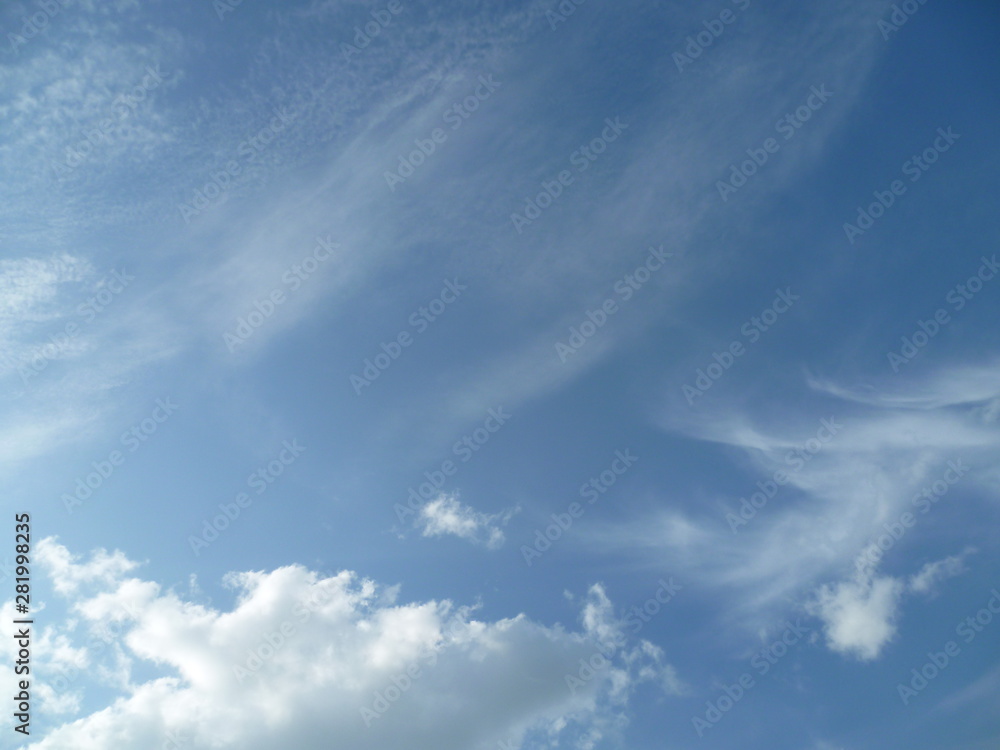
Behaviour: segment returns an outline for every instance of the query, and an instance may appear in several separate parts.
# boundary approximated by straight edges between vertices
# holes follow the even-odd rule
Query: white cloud
[[[970,547],[961,554],[925,564],[917,573],[908,579],[877,575],[875,567],[863,553],[856,563],[856,573],[852,579],[819,587],[806,606],[808,611],[823,620],[828,645],[833,651],[866,661],[876,659],[896,634],[900,605],[904,596],[911,593],[934,595],[938,583],[965,572],[964,558],[976,551]]]
[[[35,551],[36,562],[46,571],[53,581],[55,590],[60,593],[70,595],[75,594],[83,584],[101,584],[106,586],[116,582],[126,573],[137,567],[137,563],[129,560],[119,551],[109,554],[105,549],[98,549],[92,553],[88,562],[84,563],[78,562],[79,558],[72,555],[69,550],[50,537],[41,540],[37,545]]]
[[[919,389],[899,378],[894,389],[861,401],[829,382],[821,387],[824,397],[811,418],[791,413],[770,401],[733,403],[721,396],[694,409],[668,402],[660,421],[665,429],[719,445],[748,476],[741,489],[711,498],[711,490],[699,488],[710,500],[691,509],[683,497],[667,496],[651,511],[612,525],[588,531],[581,539],[611,552],[626,550],[644,564],[684,566],[685,575],[706,586],[725,590],[731,598],[726,616],[732,628],[753,631],[786,617],[790,603],[810,600],[823,582],[834,580],[904,512],[914,513],[922,532],[899,541],[892,554],[903,554],[942,524],[947,502],[930,509],[936,520],[928,522],[915,501],[957,461],[969,470],[948,493],[975,493],[995,466],[1000,437],[995,424],[983,418],[981,403],[997,396],[996,378],[985,371],[960,365],[943,368],[931,378],[935,392],[924,400],[910,398]],[[875,579],[828,587],[823,600],[831,634],[830,643],[839,650],[873,658],[892,635],[896,600],[909,588],[905,580]],[[802,451],[817,434],[822,417],[843,425],[831,439]],[[947,388],[953,370],[960,387]],[[816,380],[807,381],[810,392],[820,389]],[[773,484],[762,504],[763,488]],[[780,470],[783,484],[772,481]]]
[[[602,654],[619,654],[622,665],[612,670],[610,678],[612,686],[609,695],[612,699],[624,703],[633,687],[642,682],[650,681],[658,684],[665,694],[680,695],[687,689],[672,666],[666,662],[663,649],[644,638],[633,646],[626,646],[625,620],[614,615],[614,607],[602,584],[594,584],[589,589],[581,614],[581,622],[585,630],[599,647]]]
[[[578,674],[580,660],[590,658],[609,631],[612,606],[600,586],[589,592],[582,633],[538,624],[521,615],[492,622],[476,621],[472,609],[443,601],[396,604],[393,593],[348,571],[325,577],[295,564],[269,572],[233,573],[225,580],[238,597],[229,612],[187,601],[151,582],[122,577],[137,566],[119,553],[97,552],[81,562],[51,538],[39,543],[44,570],[58,581],[79,621],[67,621],[59,637],[48,640],[63,661],[88,664],[87,676],[75,679],[70,692],[41,680],[37,688],[50,710],[75,713],[94,674],[122,694],[109,705],[56,728],[27,747],[43,750],[141,749],[168,746],[171,737],[183,739],[185,747],[266,750],[276,747],[326,748],[332,735],[345,746],[358,749],[396,747],[494,749],[501,740],[516,748],[530,734],[533,747],[553,747],[579,737],[605,736],[621,722],[628,697],[639,683],[659,680],[665,687],[677,679],[658,648],[647,642],[612,653],[610,666],[573,691],[565,677]],[[110,619],[119,620],[105,652],[76,648],[69,642],[83,630],[102,631]],[[145,681],[131,683],[131,662],[144,662]]]
[[[414,524],[427,537],[453,535],[477,544],[483,544],[491,549],[497,549],[503,546],[506,538],[499,525],[505,525],[517,509],[510,509],[498,514],[483,514],[460,502],[457,494],[443,494],[421,507]]]
[[[56,722],[78,713],[81,703],[82,694],[71,681],[65,679],[66,674],[77,674],[91,665],[87,648],[75,645],[70,637],[72,623],[52,625],[52,612],[39,600],[36,594],[32,602],[32,615],[36,623],[32,632],[30,666],[32,671],[31,692],[34,701],[32,708],[38,716],[53,717]],[[5,638],[0,643],[0,661],[9,666],[0,675],[0,690],[17,692],[15,686],[20,677],[15,675],[13,665],[20,658],[18,642],[11,638]],[[16,612],[14,599],[0,604],[0,618],[9,623],[25,616]],[[11,732],[11,716],[0,717],[0,731]]]
[[[877,577],[861,570],[852,580],[832,585],[824,585],[818,590],[815,602],[809,608],[824,622],[828,646],[836,652],[851,655],[866,661],[877,658],[884,646],[895,636],[899,602],[905,587],[902,582],[889,576]]]
[[[988,363],[955,365],[946,369],[939,368],[900,385],[896,384],[889,388],[877,388],[870,384],[848,388],[833,382],[810,377],[808,381],[811,388],[819,392],[826,393],[845,400],[878,406],[923,410],[938,409],[942,407],[987,402],[995,403],[1000,393],[1000,362],[993,361]]]
[[[931,595],[936,594],[937,584],[968,571],[963,562],[968,555],[974,553],[975,549],[968,549],[959,555],[949,556],[940,560],[929,562],[922,567],[919,572],[910,578],[908,584],[911,591],[922,594]]]
[[[60,246],[76,245],[80,226],[104,226],[151,217],[176,223],[178,201],[187,201],[250,133],[267,122],[274,104],[302,110],[295,122],[228,194],[232,200],[208,210],[180,234],[169,233],[157,253],[170,259],[174,277],[116,313],[117,329],[103,332],[101,362],[76,363],[70,382],[51,380],[52,390],[106,411],[105,390],[126,381],[135,367],[182,352],[203,335],[230,367],[219,340],[288,263],[297,261],[316,235],[332,232],[344,248],[337,271],[303,289],[244,349],[252,353],[305,316],[315,303],[362,296],[401,247],[421,245],[461,246],[480,207],[496,203],[495,185],[517,185],[543,162],[563,163],[577,141],[552,151],[542,131],[527,132],[521,111],[539,101],[537,86],[503,89],[504,110],[464,125],[463,133],[491,141],[516,123],[520,139],[548,152],[490,161],[487,180],[474,179],[462,150],[445,150],[420,173],[439,182],[437,189],[400,195],[400,209],[386,214],[383,154],[406,150],[467,88],[484,66],[496,71],[521,67],[534,33],[547,27],[544,2],[498,11],[487,3],[394,26],[365,52],[364,64],[346,64],[338,46],[312,40],[317,16],[330,21],[357,17],[348,5],[320,2],[308,10],[276,10],[272,33],[261,39],[246,73],[212,104],[186,85],[199,77],[184,72],[206,39],[147,24],[141,14],[126,14],[105,29],[110,13],[90,2],[95,32],[64,40],[54,27],[33,42],[38,54],[0,71],[0,82],[9,82],[23,102],[0,116],[19,146],[6,155],[8,170],[33,180],[8,201],[14,214],[34,213]],[[444,404],[435,405],[444,436],[488,400],[517,404],[558,386],[601,360],[620,344],[608,331],[563,365],[551,349],[616,276],[635,267],[623,247],[622,226],[635,227],[635,249],[646,247],[644,226],[666,227],[679,252],[716,203],[714,194],[693,199],[687,185],[705,181],[728,164],[723,145],[745,137],[746,111],[756,111],[765,123],[778,104],[755,89],[756,66],[769,67],[795,54],[783,48],[762,59],[755,43],[734,50],[733,75],[704,90],[705,81],[682,80],[651,103],[646,122],[636,121],[618,156],[621,174],[612,190],[602,179],[578,184],[573,201],[603,206],[583,224],[551,214],[531,237],[532,251],[511,230],[499,238],[495,253],[507,262],[456,252],[447,265],[482,282],[482,300],[497,299],[507,315],[510,299],[517,299],[530,326],[482,352],[469,351],[469,371],[456,367]],[[73,172],[56,198],[34,165],[50,162],[81,138],[79,130],[102,118],[118,93],[130,90],[147,65],[161,63],[169,76],[128,120],[136,135],[102,151]],[[839,10],[836,25],[819,16],[810,30],[830,41],[819,47],[837,52],[816,57],[778,88],[788,105],[823,72],[838,93],[865,75],[877,45],[853,29],[870,27],[873,9]],[[674,308],[675,294],[646,294],[635,305],[634,333]],[[817,156],[838,118],[814,125],[815,153],[785,158],[782,183]],[[698,286],[691,270],[679,266],[655,282],[681,293]],[[276,178],[299,165],[316,163],[317,153],[327,168],[290,184]],[[413,390],[421,406],[394,411],[392,417],[427,424],[421,393]],[[564,35],[564,43],[589,47],[584,26],[576,26],[581,37]],[[138,29],[149,44],[135,45],[128,32]],[[847,107],[852,97],[840,93],[832,108]],[[559,86],[555,71],[537,85]],[[17,421],[39,423],[40,415],[16,415]],[[334,205],[318,197],[332,192],[342,196]],[[443,222],[412,221],[425,215],[441,215]],[[37,392],[39,402],[51,403],[48,390]],[[676,115],[675,100],[686,101],[683,115]],[[211,247],[212,253],[190,253],[197,246]],[[38,128],[35,113],[50,113]]]

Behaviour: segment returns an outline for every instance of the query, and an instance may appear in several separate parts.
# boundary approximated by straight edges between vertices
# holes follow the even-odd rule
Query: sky
[[[774,750],[995,750],[1000,744],[1000,361],[997,185],[1000,70],[993,3],[589,0],[465,2],[32,0],[0,8],[0,468],[5,540],[0,546],[0,621],[16,635],[19,552],[28,570],[30,636],[0,638],[3,746],[24,750],[350,748],[354,750],[684,750],[741,747]],[[14,674],[26,647],[28,674]]]

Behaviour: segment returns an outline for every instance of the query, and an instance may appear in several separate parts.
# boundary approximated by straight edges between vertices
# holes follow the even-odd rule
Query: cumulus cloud
[[[900,599],[906,587],[901,581],[890,576],[876,576],[868,571],[860,570],[853,579],[835,584],[821,586],[809,609],[824,622],[828,646],[834,651],[868,661],[877,658],[884,646],[890,642],[896,633],[896,623]]]
[[[505,536],[500,526],[506,524],[517,509],[510,509],[498,514],[483,514],[460,502],[457,494],[442,494],[422,507],[414,521],[414,525],[421,530],[423,536],[430,537],[453,535],[477,544],[483,544],[491,549],[499,549],[505,543]]]
[[[821,585],[806,606],[809,611],[824,622],[828,646],[835,652],[856,657],[864,661],[876,659],[896,634],[900,605],[905,596],[914,593],[934,596],[939,583],[965,572],[964,559],[975,552],[975,548],[968,548],[960,554],[925,564],[918,572],[907,579],[878,575],[874,564],[863,554],[856,562],[856,573],[852,579],[833,584]]]
[[[545,626],[520,615],[491,622],[475,620],[473,608],[457,606],[448,600],[398,603],[394,586],[385,588],[348,570],[326,576],[295,564],[274,570],[232,573],[224,580],[237,596],[229,611],[191,602],[155,583],[125,576],[137,566],[119,552],[98,551],[85,560],[75,557],[54,539],[39,543],[44,572],[72,583],[58,586],[74,616],[45,638],[63,661],[89,666],[85,679],[77,672],[70,686],[41,681],[36,688],[49,713],[77,714],[94,675],[120,693],[110,705],[57,727],[28,746],[37,750],[176,747],[263,750],[278,747],[327,748],[331,736],[351,748],[496,748],[500,742],[517,749],[530,737],[531,747],[547,747],[606,736],[620,724],[628,697],[638,683],[676,677],[659,648],[645,641],[607,652],[608,662],[579,684],[569,683],[613,631],[613,607],[600,586],[589,591],[581,632]],[[86,633],[99,632],[110,650],[74,645]],[[143,680],[136,681],[131,662],[142,663]]]

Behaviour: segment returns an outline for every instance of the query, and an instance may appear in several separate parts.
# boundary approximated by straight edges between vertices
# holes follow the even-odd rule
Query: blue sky
[[[29,748],[456,748],[695,748],[991,750],[1000,744],[1000,582],[996,546],[1000,396],[996,187],[996,10],[987,4],[897,3],[622,2],[370,3],[354,0],[165,2],[7,2],[0,12],[0,166],[0,346],[0,489],[10,520],[2,619],[13,619],[14,513],[31,514],[34,627],[31,736],[17,735],[10,710],[0,718],[5,746]],[[9,641],[1,681],[16,692]]]

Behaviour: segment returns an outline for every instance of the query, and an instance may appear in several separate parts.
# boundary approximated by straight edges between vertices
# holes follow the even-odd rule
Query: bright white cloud
[[[430,537],[453,535],[471,542],[484,545],[491,549],[497,549],[503,546],[506,537],[500,527],[506,524],[517,509],[510,509],[498,514],[484,514],[460,502],[457,494],[443,494],[422,506],[413,524],[421,530],[423,536]]]
[[[351,748],[496,748],[501,741],[516,749],[529,734],[535,747],[549,747],[572,738],[605,736],[624,717],[618,715],[639,682],[659,681],[665,688],[678,682],[661,649],[646,641],[606,650],[609,663],[578,685],[569,682],[615,630],[610,602],[599,585],[588,593],[581,633],[540,625],[522,615],[493,622],[476,621],[472,610],[444,601],[396,604],[395,593],[347,571],[325,577],[300,566],[232,574],[225,580],[238,596],[229,612],[187,601],[151,582],[123,577],[137,566],[118,552],[99,551],[81,561],[52,538],[38,543],[42,567],[70,599],[70,609],[80,617],[51,640],[67,662],[88,663],[104,684],[124,691],[110,706],[58,727],[28,747],[41,750],[169,747],[172,741],[185,747],[263,750],[277,747],[326,748],[332,735]],[[49,712],[76,712],[85,681],[75,677],[71,689],[43,682],[38,687]],[[98,632],[114,646],[103,653],[70,645],[83,631]],[[138,684],[129,678],[132,661],[153,665],[161,674]],[[108,621],[117,621],[112,636],[107,634]]]
[[[900,606],[905,595],[913,593],[933,595],[939,583],[965,572],[964,558],[976,551],[970,547],[961,554],[925,564],[917,573],[908,579],[877,575],[876,566],[863,554],[856,563],[856,572],[853,579],[819,587],[807,605],[808,610],[823,621],[828,645],[833,651],[868,661],[877,658],[896,635]]]
[[[73,555],[53,538],[45,538],[38,543],[35,550],[36,561],[49,575],[57,592],[69,595],[75,594],[83,584],[97,584],[107,586],[117,582],[124,574],[134,569],[139,564],[129,560],[120,552],[109,553],[103,549],[94,550],[87,562],[79,562],[79,557]]]
[[[905,587],[900,580],[887,576],[878,577],[861,570],[853,580],[822,586],[810,608],[824,623],[828,646],[834,651],[868,661],[877,658],[885,645],[895,636],[899,602]]]

